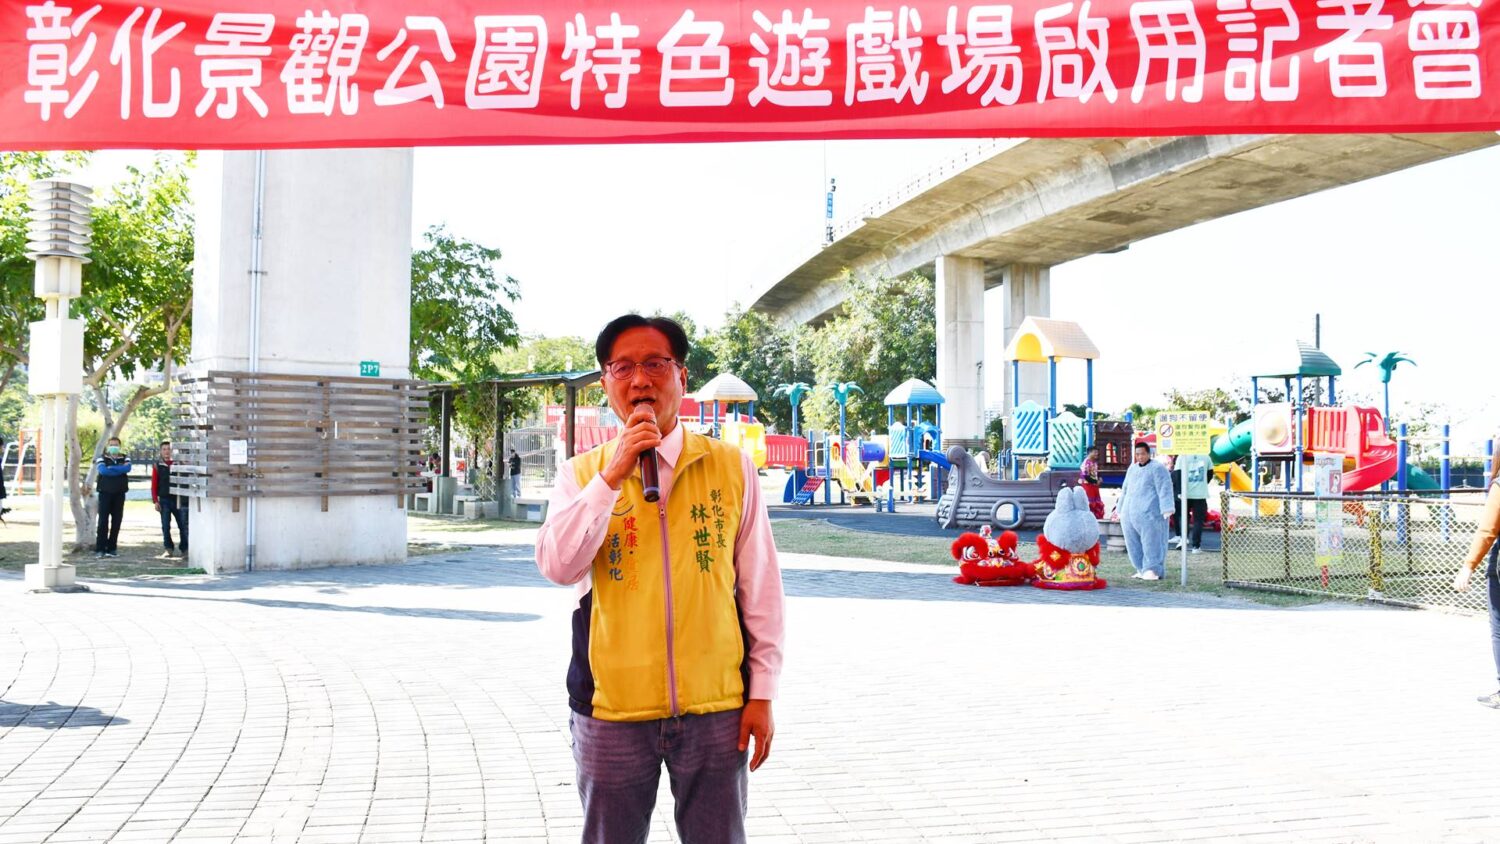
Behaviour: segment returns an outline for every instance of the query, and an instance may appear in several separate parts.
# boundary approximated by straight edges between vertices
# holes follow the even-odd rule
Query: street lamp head
[[[30,187],[30,224],[28,228],[27,258],[33,260],[49,257],[68,258],[87,262],[91,243],[91,188],[63,181],[50,179],[34,181]]]
[[[81,295],[82,265],[88,263],[91,243],[90,188],[59,180],[48,179],[32,182],[29,193],[31,206],[26,257],[36,262],[34,295],[47,300],[73,298]]]

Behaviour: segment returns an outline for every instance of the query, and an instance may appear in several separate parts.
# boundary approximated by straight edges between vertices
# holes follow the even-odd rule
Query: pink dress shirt
[[[755,466],[748,454],[742,454],[744,486],[741,520],[735,544],[736,598],[749,637],[750,699],[775,700],[781,667],[784,630],[783,592],[778,558]],[[580,490],[571,460],[559,473],[549,499],[548,516],[537,535],[536,558],[539,570],[547,579],[562,585],[575,585],[580,599],[591,590],[591,563],[605,540],[608,524],[618,493],[599,475]],[[683,427],[679,423],[658,446],[659,476],[663,500],[670,495],[674,479],[674,467],[683,452]]]

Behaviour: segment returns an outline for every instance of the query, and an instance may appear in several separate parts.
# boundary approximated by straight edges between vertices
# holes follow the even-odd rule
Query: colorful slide
[[[1342,488],[1346,493],[1370,489],[1394,478],[1397,470],[1397,445],[1387,439],[1384,443],[1372,442],[1363,453],[1354,457],[1354,467],[1345,470],[1342,477]]]
[[[1247,420],[1238,424],[1226,434],[1215,438],[1211,445],[1210,456],[1215,464],[1231,463],[1251,453],[1254,431],[1253,420]]]
[[[1406,486],[1408,490],[1419,491],[1440,490],[1440,483],[1419,466],[1413,463],[1408,463],[1406,467]]]
[[[875,492],[874,473],[857,461],[851,466],[847,461],[837,460],[832,463],[832,474],[852,503],[858,503],[861,499],[875,500]]]
[[[1238,424],[1226,434],[1215,438],[1212,443],[1210,455],[1218,473],[1222,473],[1224,482],[1233,492],[1249,492],[1254,490],[1253,479],[1235,462],[1251,452],[1253,438],[1253,420],[1247,420]],[[1280,512],[1280,502],[1263,498],[1257,505],[1262,516],[1274,516]]]
[[[1345,458],[1353,464],[1343,472],[1342,489],[1349,492],[1371,489],[1395,478],[1397,473],[1397,445],[1384,434],[1384,421],[1378,411],[1370,408],[1330,408],[1316,410],[1331,417],[1334,424],[1324,429],[1335,435],[1329,437],[1332,443],[1343,445],[1352,441],[1363,442],[1362,450]],[[1248,475],[1233,462],[1250,453],[1253,439],[1253,422],[1248,420],[1237,425],[1227,434],[1215,438],[1211,447],[1211,456],[1220,471],[1226,470],[1222,464],[1229,464],[1226,474],[1229,488],[1236,491],[1250,490],[1253,485]],[[1435,490],[1440,486],[1431,476],[1413,463],[1406,466],[1407,488],[1416,491]],[[1332,414],[1357,414],[1346,422]]]
[[[927,450],[919,451],[919,459],[925,461],[929,462],[945,470],[951,470],[952,465],[945,455],[941,453]]]

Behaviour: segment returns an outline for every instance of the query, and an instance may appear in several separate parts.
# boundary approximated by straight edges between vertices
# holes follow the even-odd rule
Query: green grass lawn
[[[159,517],[149,500],[126,501],[118,545],[119,556],[115,558],[98,558],[93,555],[91,540],[87,551],[65,551],[64,562],[75,566],[79,577],[100,579],[145,576],[202,575],[203,569],[187,566],[185,559],[160,557],[164,552]],[[14,510],[6,515],[6,523],[0,527],[0,570],[21,572],[26,565],[38,561],[38,506],[34,501],[16,505]],[[74,537],[71,513],[66,512],[64,527],[64,548],[71,549]],[[178,535],[174,524],[173,537]]]
[[[778,549],[784,552],[926,564],[957,570],[949,549],[953,538],[899,536],[852,530],[835,526],[820,519],[778,519],[771,522]],[[1227,588],[1222,581],[1222,563],[1219,553],[1209,552],[1189,556],[1187,587],[1180,586],[1180,552],[1168,552],[1166,579],[1156,582],[1139,581],[1130,576],[1134,570],[1125,553],[1105,551],[1101,556],[1099,574],[1109,582],[1109,588],[1179,591],[1236,597],[1274,606],[1303,606],[1329,600],[1322,597]],[[1018,551],[1024,559],[1036,554],[1035,544],[1023,543]]]
[[[87,550],[66,552],[64,562],[76,566],[78,577],[103,579],[148,576],[202,575],[205,570],[188,566],[183,558],[161,558],[164,551],[159,518],[150,501],[132,500],[126,502],[116,558],[98,558],[93,555],[91,540]],[[468,551],[474,547],[510,544],[524,540],[515,532],[538,527],[534,522],[494,520],[477,521],[429,516],[410,516],[408,523],[408,554],[413,557]],[[23,572],[25,565],[36,562],[39,506],[33,499],[15,502],[15,508],[0,527],[0,571]],[[65,547],[71,549],[74,538],[70,512],[65,515],[64,534]]]

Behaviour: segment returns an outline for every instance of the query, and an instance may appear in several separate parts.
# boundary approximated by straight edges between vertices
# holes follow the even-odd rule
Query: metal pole
[[[1408,478],[1404,468],[1407,464],[1409,448],[1408,437],[1408,427],[1406,423],[1402,423],[1399,427],[1399,437],[1397,447],[1397,491],[1403,498],[1403,502],[1397,506],[1397,542],[1409,546],[1407,533],[1409,509],[1404,502],[1404,498],[1408,485]]]
[[[1258,452],[1253,446],[1253,436],[1252,438],[1251,461],[1252,491],[1259,492],[1260,488],[1259,457]],[[1251,416],[1252,427],[1255,423],[1255,418],[1259,397],[1258,377],[1252,377]]]
[[[1443,490],[1443,499],[1451,499],[1449,491],[1452,486],[1451,455],[1451,432],[1450,425],[1444,424],[1442,430],[1440,482]],[[1451,505],[1443,505],[1441,522],[1444,543],[1450,540],[1452,514]],[[1398,467],[1398,472],[1405,474],[1407,468],[1403,465]]]
[[[250,300],[248,372],[258,373],[260,362],[261,296],[264,271],[263,248],[264,240],[265,198],[267,178],[267,154],[265,150],[257,150],[255,160],[251,261],[249,270]],[[245,572],[253,571],[255,566],[257,543],[257,496],[251,495],[247,499],[246,516],[246,541]],[[253,446],[255,437],[253,428],[247,427],[246,434]],[[253,459],[246,470],[253,479],[255,473]]]
[[[568,460],[576,455],[576,417],[577,389],[571,386],[565,386],[565,432],[566,436],[565,455]],[[444,461],[446,471],[446,451],[449,426],[448,417],[445,415],[445,427],[444,431],[445,447]]]
[[[1449,424],[1444,424],[1442,428],[1441,459],[1441,485],[1444,491],[1444,498],[1450,498],[1448,491],[1452,486],[1451,455],[1451,429]],[[1405,465],[1398,467],[1398,472],[1404,472]]]
[[[1086,359],[1086,375],[1087,391],[1086,422],[1084,439],[1085,457],[1088,448],[1094,445],[1096,439],[1094,409],[1094,398],[1093,359]]]
[[[45,319],[31,323],[29,350],[31,364],[28,391],[42,400],[42,449],[37,450],[40,469],[37,486],[41,505],[37,563],[26,565],[24,577],[27,590],[38,592],[89,591],[76,582],[76,567],[62,563],[63,523],[66,472],[63,444],[70,398],[82,392],[81,365],[85,326],[81,320],[69,319],[69,300],[82,294],[82,266],[87,263],[91,238],[89,188],[57,180],[39,180],[30,184],[30,221],[27,228],[26,257],[35,262],[33,294],[45,301]]]
[[[1183,455],[1179,455],[1174,464],[1174,471],[1180,472],[1180,480],[1181,500],[1179,521],[1180,557],[1180,586],[1187,586],[1188,574],[1189,535],[1188,528],[1188,503],[1187,476],[1186,467],[1181,465]]]
[[[1297,377],[1297,395],[1296,404],[1297,412],[1295,465],[1297,482],[1297,489],[1299,493],[1304,491],[1303,450],[1305,444],[1304,426],[1307,418],[1303,400],[1304,391],[1303,376],[1299,373]],[[1301,519],[1301,504],[1299,500],[1299,523]]]

